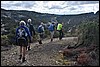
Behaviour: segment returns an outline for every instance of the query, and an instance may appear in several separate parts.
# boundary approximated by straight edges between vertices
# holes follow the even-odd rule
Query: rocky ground
[[[1,66],[61,66],[65,64],[61,63],[63,64],[59,63],[59,59],[61,62],[60,58],[61,59],[59,52],[61,50],[66,46],[69,45],[73,45],[77,43],[77,37],[67,37],[65,38],[61,39],[63,40],[58,40],[56,37],[53,42],[50,42],[50,40],[43,40],[43,44],[39,45],[41,44],[38,44],[38,42],[34,43],[31,44],[31,50],[29,51],[27,51],[26,57],[26,61],[24,63],[20,62],[22,61],[18,59],[19,55],[19,47],[17,46],[10,47],[9,49],[2,50],[1,53]],[[4,49],[3,47],[2,49]]]

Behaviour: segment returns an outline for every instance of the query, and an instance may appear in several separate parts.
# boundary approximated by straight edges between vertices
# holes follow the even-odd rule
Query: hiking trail
[[[15,46],[15,45],[10,49],[6,51],[2,51],[1,54],[1,66],[60,66],[60,65],[56,63],[59,50],[63,49],[65,46],[69,45],[73,45],[77,43],[77,37],[66,37],[61,40],[57,39],[59,38],[54,38],[53,42],[50,42],[50,39],[45,39],[43,40],[43,44],[38,44],[38,42],[32,43],[31,44],[31,50],[26,52],[26,60],[24,63],[20,62],[22,61],[18,59],[19,57],[19,46]]]

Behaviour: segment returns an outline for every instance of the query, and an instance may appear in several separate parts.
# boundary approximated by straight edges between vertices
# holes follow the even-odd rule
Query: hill
[[[54,21],[63,22],[64,23],[64,27],[65,31],[69,31],[67,30],[71,29],[82,22],[83,21],[85,21],[90,19],[94,20],[92,19],[95,18],[99,16],[99,10],[95,15],[93,12],[81,14],[75,15],[57,15],[44,13],[40,13],[32,11],[18,10],[9,10],[1,9],[1,23],[5,25],[5,27],[6,25],[8,30],[10,26],[11,27],[16,27],[16,24],[17,26],[21,19],[22,20],[23,20],[27,22],[27,19],[30,18],[31,18],[35,27],[37,28],[37,27],[40,23],[41,22],[48,23],[50,21]],[[68,22],[69,20],[69,24]]]
[[[93,12],[89,13],[82,14],[76,15],[56,15],[52,14],[40,13],[29,11],[11,10],[7,10],[1,9],[1,34],[1,51],[2,49],[1,59],[2,63],[1,61],[2,66],[8,65],[11,66],[25,66],[23,65],[30,66],[38,66],[36,65],[43,66],[47,65],[51,66],[53,65],[64,66],[98,66],[99,64],[99,44],[99,10],[98,12],[94,14]],[[68,34],[69,33],[73,36],[73,34],[76,34],[76,38],[72,37],[68,37],[68,36],[59,41],[58,38],[54,38],[54,41],[52,42],[48,42],[51,41],[47,39],[49,39],[46,35],[46,40],[44,37],[43,41],[43,44],[41,45],[40,46],[37,41],[36,44],[35,42],[32,43],[31,48],[32,48],[31,51],[28,52],[27,57],[27,61],[24,63],[20,63],[20,61],[16,59],[18,59],[18,54],[20,53],[16,52],[19,50],[16,45],[11,45],[9,44],[14,44],[13,41],[14,43],[15,30],[18,25],[18,24],[20,20],[25,20],[26,22],[28,18],[31,18],[36,29],[38,25],[41,21],[45,23],[46,25],[48,22],[49,21],[58,21],[59,23],[62,22],[64,23],[64,34]],[[57,35],[56,31],[54,36],[58,36]],[[46,30],[45,34],[48,35]],[[67,31],[70,30],[71,30],[71,34],[70,32]],[[36,42],[37,40],[37,38],[36,37]],[[37,37],[37,34],[36,36]]]
[[[82,22],[89,21],[94,21],[98,22],[99,18],[99,10],[95,15],[93,12],[81,14],[75,15],[56,15],[54,14],[40,13],[32,11],[18,10],[6,10],[1,8],[1,35],[6,35],[2,37],[4,38],[7,37],[11,43],[15,41],[13,41],[14,39],[16,26],[17,28],[20,21],[21,20],[25,20],[23,21],[27,22],[27,19],[30,18],[31,18],[33,22],[32,22],[34,26],[36,31],[37,31],[37,26],[41,23],[39,22],[44,22],[46,24],[51,21],[60,22],[58,23],[63,22],[64,24],[64,31],[66,36],[69,36],[76,35],[75,32],[77,25],[81,24]],[[56,37],[57,35],[58,34],[53,35]],[[49,34],[45,35],[47,36]],[[47,31],[45,32],[47,33]],[[66,34],[67,33],[69,34]]]

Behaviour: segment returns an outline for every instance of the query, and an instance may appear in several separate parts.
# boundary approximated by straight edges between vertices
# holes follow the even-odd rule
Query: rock
[[[78,63],[83,65],[87,65],[89,62],[89,58],[90,58],[88,54],[83,51],[78,57],[77,60]]]
[[[59,64],[61,62],[56,61],[56,64]]]
[[[77,62],[73,61],[67,61],[69,60],[66,61],[65,59],[64,64],[70,66],[76,65]]]

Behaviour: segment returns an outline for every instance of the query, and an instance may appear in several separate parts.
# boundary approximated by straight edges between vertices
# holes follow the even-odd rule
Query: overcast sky
[[[3,8],[9,10],[23,10],[34,11],[44,13],[56,14],[63,15],[78,14],[91,12],[95,12],[94,13],[98,11],[99,9],[99,1],[1,1],[1,8]]]

